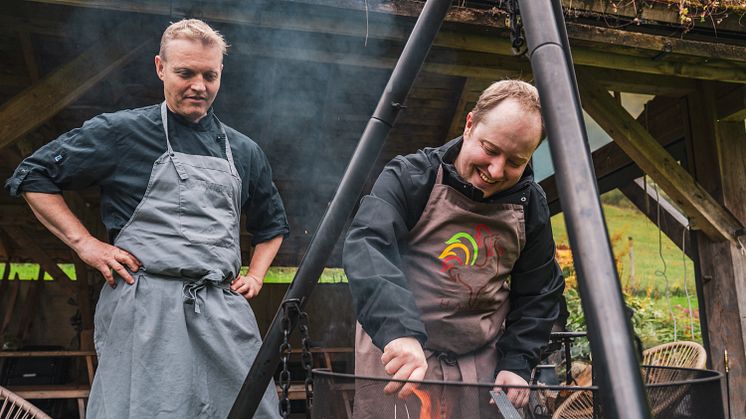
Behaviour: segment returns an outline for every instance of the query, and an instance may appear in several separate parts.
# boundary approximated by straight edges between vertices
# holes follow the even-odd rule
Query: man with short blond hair
[[[89,418],[226,418],[262,342],[254,315],[248,301],[259,293],[269,267],[288,231],[287,219],[265,155],[254,141],[220,122],[211,108],[220,87],[226,44],[221,35],[201,21],[191,19],[173,23],[164,34],[159,55],[154,58],[157,75],[163,81],[165,101],[158,105],[100,115],[49,143],[22,162],[5,186],[13,196],[23,195],[41,222],[79,255],[84,262],[101,272],[109,286],[103,288],[96,307],[94,341],[100,362],[92,385],[87,413]],[[93,237],[65,204],[61,191],[86,188],[97,184],[101,191],[102,220],[108,231],[109,244]],[[240,276],[241,262],[239,220],[243,212],[255,247],[247,274]],[[255,418],[278,418],[278,400],[273,383],[269,383]]]
[[[359,321],[356,336],[356,374],[407,380],[441,380],[487,383],[504,386],[525,386],[558,314],[558,303],[565,283],[554,257],[554,246],[546,198],[534,180],[529,161],[544,134],[537,89],[523,81],[507,80],[492,84],[481,95],[474,109],[467,116],[463,135],[437,148],[427,148],[407,156],[398,156],[385,167],[368,196],[364,197],[346,238],[343,259]],[[430,386],[430,396],[449,417],[494,418],[498,413],[484,389],[477,396],[462,387]],[[381,400],[381,393],[394,394],[405,400],[388,399],[400,409],[410,412],[420,408],[409,396],[415,386],[392,381],[378,390],[373,382],[362,384],[354,399],[356,418],[382,418],[393,409]],[[507,396],[517,408],[527,405],[528,390],[506,387]]]

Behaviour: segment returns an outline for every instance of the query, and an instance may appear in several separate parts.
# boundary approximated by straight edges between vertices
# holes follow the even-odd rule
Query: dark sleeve
[[[506,320],[506,330],[496,345],[501,356],[497,366],[497,372],[504,370],[515,372],[528,382],[531,370],[538,363],[541,349],[548,343],[552,326],[559,314],[559,300],[564,288],[564,279],[559,266],[555,260],[555,249],[546,199],[540,189],[534,186],[526,212],[526,226],[527,242],[511,274],[510,311]]]
[[[117,165],[117,144],[121,136],[112,119],[112,114],[104,114],[85,122],[82,127],[70,131],[43,146],[22,162],[4,185],[11,196],[19,196],[21,192],[59,193],[63,190],[83,189],[95,184],[99,184],[112,174]]]
[[[285,237],[289,234],[289,227],[283,203],[280,195],[272,180],[272,171],[266,155],[257,147],[253,153],[253,160],[250,170],[250,188],[248,196],[248,202],[243,206],[243,210],[247,217],[246,227],[248,232],[252,234],[252,245],[256,245],[281,235]]]
[[[358,320],[364,329],[371,337],[374,344],[381,349],[392,340],[401,337],[415,337],[423,346],[427,338],[425,328],[401,267],[402,240],[409,233],[415,213],[418,219],[423,196],[429,196],[427,185],[420,185],[425,178],[411,175],[413,169],[403,157],[398,157],[386,166],[376,182],[370,195],[364,198],[346,236],[343,253],[343,264],[349,283]],[[413,178],[418,182],[413,184]]]

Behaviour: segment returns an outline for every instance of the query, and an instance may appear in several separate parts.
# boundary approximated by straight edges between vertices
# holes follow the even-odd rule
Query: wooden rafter
[[[61,285],[67,289],[71,289],[74,285],[71,279],[43,249],[20,227],[14,226],[2,226],[2,228],[9,237],[16,243],[16,247],[23,249],[34,257],[42,269],[47,272]]]
[[[389,21],[384,24],[365,24],[329,16],[292,14],[288,11],[258,10],[241,6],[202,7],[198,10],[187,8],[174,10],[170,1],[156,0],[146,3],[115,0],[100,0],[93,2],[85,0],[32,0],[39,3],[59,4],[171,16],[181,13],[214,21],[287,30],[322,33],[403,41],[408,37],[410,28],[399,24],[393,24]],[[733,45],[733,57],[741,57],[738,63],[725,60],[705,57],[696,62],[676,61],[676,54],[670,54],[666,59],[656,60],[651,58],[612,53],[607,50],[582,47],[572,49],[574,64],[603,68],[618,69],[637,72],[698,79],[727,81],[737,83],[746,83],[746,64],[741,62],[746,55],[746,48]],[[442,30],[434,41],[434,46],[506,56],[512,56],[511,44],[507,37],[494,34],[490,35]],[[423,4],[409,1],[398,1],[396,5],[370,4],[371,12],[417,16]],[[467,13],[462,11],[460,20],[454,13],[450,14],[452,20],[478,24],[505,30],[505,25],[493,17],[485,16],[483,11],[470,11],[475,17],[483,16],[478,20],[462,19]],[[661,43],[666,41],[663,37],[639,34],[634,40],[647,39],[653,50]],[[696,47],[678,48],[682,52],[701,51],[704,47],[699,42]],[[365,6],[358,2],[357,6],[348,7],[360,9]],[[632,48],[640,48],[640,45],[627,45]]]
[[[686,98],[678,98],[656,97],[648,103],[645,109],[636,119],[646,126],[646,130],[666,149],[677,147],[677,143],[687,135],[686,124],[687,113]],[[623,151],[618,144],[611,142],[592,152],[594,171],[599,186],[600,194],[629,182],[643,174],[635,164]],[[559,198],[554,176],[553,175],[541,181],[541,186],[545,191],[551,214],[560,213]],[[685,154],[683,149],[679,154]]]
[[[736,241],[736,235],[743,227],[740,222],[711,196],[657,142],[643,126],[639,123],[600,86],[592,80],[592,76],[586,74],[579,80],[580,92],[584,109],[614,140],[627,155],[665,191],[694,222],[694,226],[702,231],[714,240]]]
[[[733,88],[732,86],[725,94],[717,100],[716,104],[717,110],[717,116],[720,121],[743,121],[746,117],[746,86],[742,86]]]
[[[609,45],[649,50],[655,53],[664,53],[659,59],[665,59],[665,54],[678,54],[703,58],[714,58],[718,60],[725,60],[746,63],[746,46],[729,44],[721,42],[704,42],[677,37],[656,35],[612,28],[589,25],[578,23],[567,22],[568,37],[572,40],[578,40],[594,42],[602,42]]]
[[[8,101],[0,109],[0,149],[14,142],[56,114],[67,105],[79,97],[108,74],[125,63],[147,44],[148,37],[152,37],[149,32],[139,27],[139,23],[134,21],[125,21],[112,31],[108,36],[104,36],[79,56],[61,67],[39,82]]]
[[[448,132],[447,138],[455,138],[463,130],[464,122],[464,115],[466,111],[466,106],[468,105],[469,101],[473,99],[473,95],[471,86],[474,82],[473,79],[465,78],[460,96],[456,106],[454,114]]]
[[[39,74],[39,69],[36,60],[33,45],[29,31],[19,31],[19,38],[25,62],[32,84],[38,83],[40,77]]]
[[[583,66],[577,66],[577,68],[592,73],[597,82],[610,91],[647,94],[658,96],[681,97],[696,90],[696,82],[688,79],[676,77],[669,77],[652,74],[643,74],[630,71],[618,70],[602,68],[595,68]]]

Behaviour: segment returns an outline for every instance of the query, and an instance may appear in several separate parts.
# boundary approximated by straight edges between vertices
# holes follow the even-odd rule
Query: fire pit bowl
[[[313,370],[314,398],[311,418],[318,419],[417,419],[483,418],[512,419],[521,417],[498,389],[489,384],[468,384],[452,382],[430,381],[418,381],[417,392],[404,400],[394,395],[385,395],[382,388],[391,380],[336,373],[322,369]],[[652,366],[642,366],[642,372],[653,417],[658,419],[713,418],[724,418],[721,387],[722,375],[718,371]],[[530,393],[528,406],[523,410],[523,418],[530,419],[585,418],[592,419],[604,417],[599,401],[597,387],[531,385],[523,388],[528,388]]]

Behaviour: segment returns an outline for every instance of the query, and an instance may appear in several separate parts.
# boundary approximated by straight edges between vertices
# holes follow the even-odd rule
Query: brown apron
[[[498,356],[496,342],[502,332],[509,308],[509,275],[526,242],[523,205],[514,204],[493,204],[473,201],[449,186],[442,184],[443,170],[441,166],[426,206],[418,222],[410,232],[407,251],[402,260],[402,267],[429,337],[424,347],[428,368],[425,379],[430,380],[493,383]],[[497,412],[496,407],[487,405],[489,396],[486,390],[476,393],[462,388],[436,389],[430,387],[431,397],[440,404],[441,418],[489,417]],[[356,386],[355,418],[391,417],[392,408],[381,403],[397,403],[398,417],[419,417],[419,402],[412,396],[405,402],[392,397],[384,397],[381,389],[385,383],[366,382]],[[380,359],[382,354],[358,322],[356,333],[356,375],[387,377]]]

